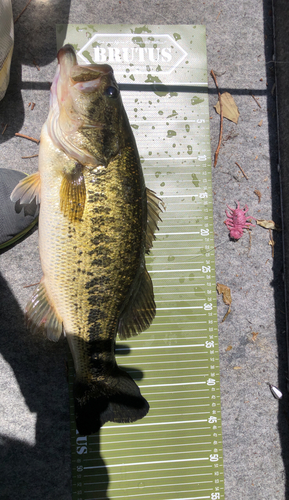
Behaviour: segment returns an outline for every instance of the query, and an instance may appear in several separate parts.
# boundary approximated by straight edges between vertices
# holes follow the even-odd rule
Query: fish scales
[[[145,253],[152,245],[162,203],[151,191],[146,188],[134,138],[126,116],[111,68],[107,65],[78,66],[73,48],[66,46],[58,53],[59,65],[52,87],[50,114],[42,129],[39,159],[39,173],[17,186],[11,196],[23,203],[33,197],[41,201],[39,221],[39,245],[43,277],[27,308],[28,324],[33,331],[44,331],[49,339],[57,341],[64,329],[73,356],[75,371],[74,395],[77,428],[82,435],[95,432],[107,421],[130,422],[146,416],[149,406],[131,377],[117,366],[114,353],[116,335],[125,338],[139,333],[150,325],[155,313],[152,283],[145,266]]]

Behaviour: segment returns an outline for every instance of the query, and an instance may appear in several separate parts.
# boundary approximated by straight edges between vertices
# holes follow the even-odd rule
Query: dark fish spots
[[[112,259],[108,256],[103,256],[96,259],[94,259],[91,264],[94,266],[100,267],[102,268],[106,268],[110,266],[112,262]]]
[[[111,280],[111,277],[107,275],[100,275],[102,276],[97,276],[85,284],[85,288],[92,291],[88,293],[94,293],[94,288],[97,287],[110,284]],[[95,299],[96,301],[96,296]]]

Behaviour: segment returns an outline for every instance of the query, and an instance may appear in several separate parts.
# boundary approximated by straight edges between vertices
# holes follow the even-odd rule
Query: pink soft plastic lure
[[[257,220],[254,217],[246,215],[249,210],[247,204],[242,210],[240,207],[240,203],[236,201],[237,208],[233,209],[227,205],[230,212],[226,211],[227,218],[225,222],[230,234],[231,238],[236,240],[240,239],[243,235],[243,230],[255,225],[248,221],[251,219]]]

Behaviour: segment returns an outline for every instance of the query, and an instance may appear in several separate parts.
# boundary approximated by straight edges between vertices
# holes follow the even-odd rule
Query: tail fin
[[[100,428],[105,422],[109,421],[122,423],[133,422],[144,417],[149,412],[149,405],[145,399],[141,394],[137,385],[129,375],[125,372],[116,367],[114,373],[104,380],[89,385],[79,382],[75,382],[74,389],[76,426],[81,435],[87,435],[98,432]]]

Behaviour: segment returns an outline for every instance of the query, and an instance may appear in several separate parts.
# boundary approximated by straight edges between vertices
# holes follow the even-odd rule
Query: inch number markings
[[[171,42],[165,49],[176,68],[172,73],[168,71],[169,61],[154,65],[151,59],[147,66],[147,73],[134,73],[134,63],[123,62],[123,75],[118,68],[117,79],[122,84],[129,84],[129,90],[122,90],[123,101],[136,138],[147,186],[163,200],[166,206],[153,247],[147,259],[147,266],[153,282],[157,309],[156,317],[149,329],[138,336],[116,344],[116,360],[136,381],[150,405],[150,411],[144,419],[135,423],[119,424],[108,423],[94,436],[78,436],[71,403],[71,437],[73,481],[72,500],[134,500],[138,498],[154,500],[224,500],[219,361],[214,252],[210,139],[209,130],[208,96],[204,90],[207,85],[205,31],[203,27],[157,26],[135,27],[128,25],[110,26],[70,25],[67,30],[65,43],[78,44],[82,57],[93,58],[94,47],[90,48],[89,35],[96,42],[95,33],[107,35],[101,39],[101,50],[112,44],[111,54],[126,54],[126,48],[119,50],[130,36],[134,47],[143,47],[142,53],[145,58],[147,43],[155,44],[148,53],[158,55],[157,46],[165,41],[165,32],[169,33]],[[186,86],[193,80],[201,87],[199,92],[182,92],[181,79]],[[133,90],[132,83],[151,84],[146,91]],[[73,367],[70,359],[70,391],[72,391]],[[170,91],[169,84],[181,86],[178,91]],[[163,89],[159,82],[168,85]],[[142,38],[142,29],[147,36]]]

